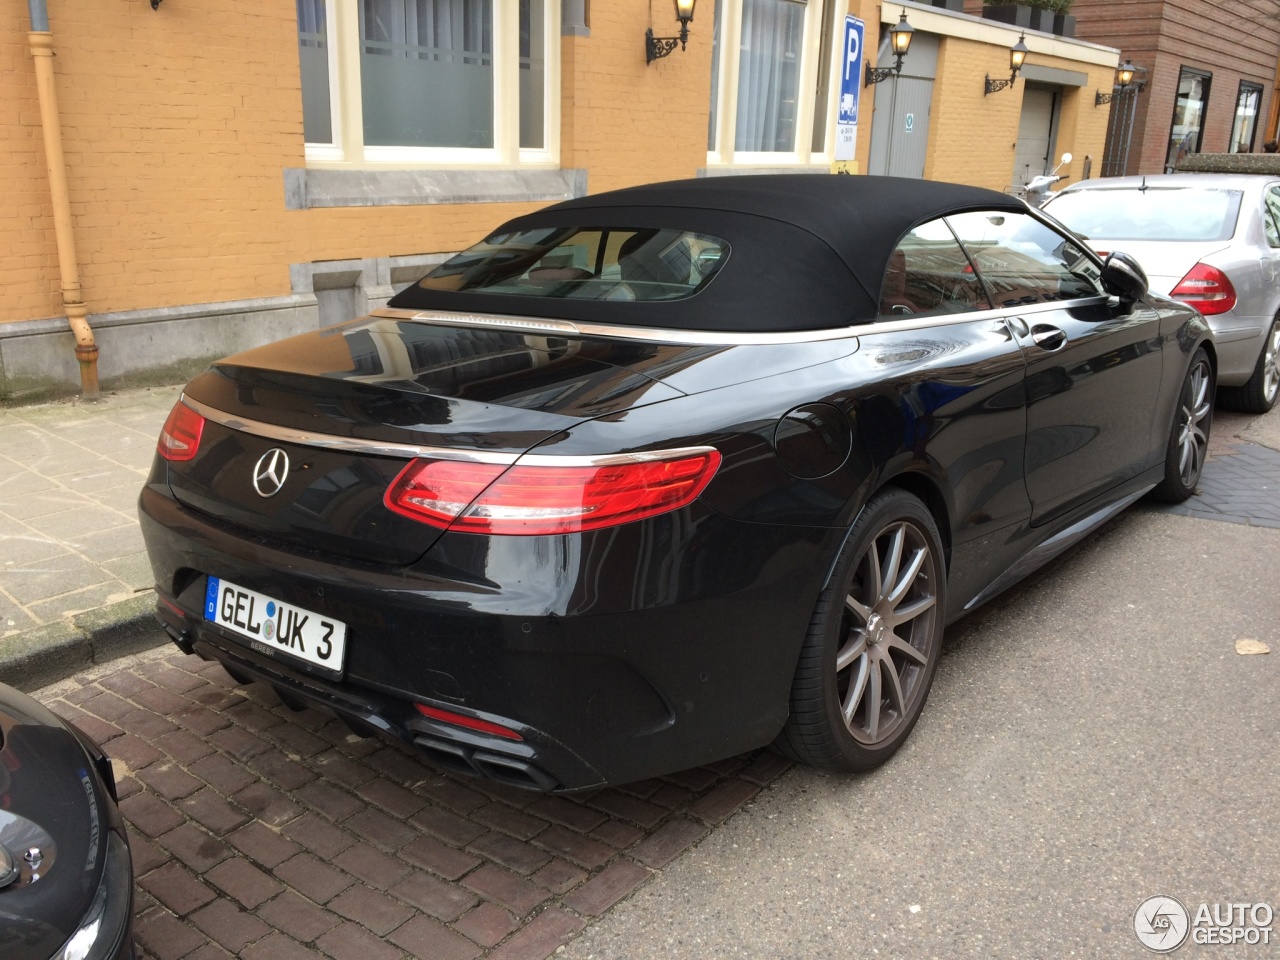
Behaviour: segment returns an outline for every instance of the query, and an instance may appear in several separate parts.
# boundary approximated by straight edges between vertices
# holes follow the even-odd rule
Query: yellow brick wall
[[[589,169],[589,188],[592,194],[642,183],[690,177],[706,164],[714,3],[706,0],[696,7],[687,47],[647,65],[644,58],[644,32],[650,26],[658,37],[674,36],[679,32],[670,0],[648,3],[597,0],[591,4],[590,38],[566,38],[562,108],[562,166]]]
[[[305,166],[294,4],[283,0],[167,0],[156,13],[145,0],[49,0],[70,199],[85,300],[92,314],[288,294],[290,263],[446,252],[466,247],[500,222],[538,205],[517,203],[285,210],[283,169]],[[705,165],[714,3],[700,3],[687,48],[646,67],[642,51],[645,27],[667,37],[678,29],[669,2],[599,0],[591,5],[590,37],[561,37],[561,166],[587,169],[591,193],[644,182],[692,176]],[[0,0],[0,323],[62,314],[51,211],[23,0]],[[1010,183],[1022,87],[983,98],[981,77],[1007,75],[1007,49],[950,38],[942,43],[926,176],[1003,188]],[[1091,86],[1064,105],[1059,148],[1078,154],[1071,174],[1078,176],[1085,153],[1101,157],[1108,108],[1093,108]],[[866,88],[857,157],[866,170],[875,88]],[[850,0],[850,8],[867,22],[868,43],[874,50],[879,6],[869,0]],[[1092,86],[1110,88],[1110,68],[1090,68]],[[1081,64],[1042,57],[1034,61],[1079,70]]]
[[[1013,183],[1016,145],[1025,81],[1020,77],[1013,87],[984,96],[984,78],[1007,79],[1009,75],[1009,51],[1005,47],[949,36],[940,43],[938,78],[934,85],[930,124],[930,140],[924,176],[929,179],[958,181],[1002,191]],[[1099,176],[1110,107],[1094,107],[1095,90],[1110,90],[1114,68],[1032,53],[1026,62],[1089,74],[1089,83],[1083,88],[1065,87],[1056,147],[1057,154],[1072,152],[1074,161],[1060,171],[1074,181],[1082,175],[1086,155],[1093,157],[1093,176]]]
[[[35,79],[26,42],[27,7],[21,0],[1,0],[0,5],[0,207],[0,321],[56,315],[60,310],[59,282],[51,205],[45,166]],[[14,27],[15,23],[25,25],[21,33]]]
[[[439,252],[464,248],[503,220],[534,208],[538,204],[469,204],[286,211],[282,169],[305,166],[294,5],[283,0],[206,0],[164,3],[157,13],[143,0],[98,0],[84,4],[52,0],[50,15],[70,193],[85,299],[92,313],[288,294],[288,263]],[[591,192],[655,180],[692,176],[706,161],[706,108],[709,101],[712,4],[703,2],[687,49],[646,67],[642,39],[651,17],[645,3],[595,3],[589,38],[563,38],[562,166],[588,168]],[[59,283],[32,65],[26,44],[27,9],[23,0],[0,0],[0,182],[6,184],[0,214],[0,322],[60,315]],[[677,25],[667,3],[654,10],[655,33],[671,36]]]
[[[50,17],[56,55],[54,62],[72,213],[85,301],[97,313],[288,294],[290,262],[453,251],[472,243],[500,221],[535,208],[536,203],[285,210],[283,169],[305,166],[294,4],[277,0],[209,0],[164,3],[156,13],[145,0],[95,0],[91,4],[51,0]],[[61,315],[57,263],[33,69],[26,43],[27,5],[23,0],[0,0],[0,183],[4,183],[0,225],[0,322]]]

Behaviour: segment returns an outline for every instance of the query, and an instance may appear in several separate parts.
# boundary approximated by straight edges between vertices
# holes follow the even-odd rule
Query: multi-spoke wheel
[[[1164,479],[1151,493],[1152,498],[1166,502],[1181,502],[1192,495],[1200,479],[1206,457],[1212,421],[1214,390],[1212,367],[1204,350],[1200,348],[1193,358],[1180,394],[1167,447]]]
[[[827,768],[867,770],[887,760],[906,738],[924,706],[940,652],[943,631],[944,567],[940,538],[930,512],[917,498],[897,488],[886,488],[866,504],[848,539],[831,580],[815,611],[793,683],[791,716],[779,742],[785,751],[804,762]]]
[[[1219,399],[1226,408],[1247,413],[1259,414],[1268,412],[1275,404],[1280,393],[1280,317],[1276,317],[1269,328],[1251,378],[1243,386],[1221,389]]]

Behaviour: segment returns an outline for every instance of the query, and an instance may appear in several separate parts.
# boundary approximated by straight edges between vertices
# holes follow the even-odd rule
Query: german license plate
[[[347,628],[345,623],[218,578],[210,576],[207,584],[204,618],[250,641],[250,646],[264,653],[283,654],[331,671],[342,672]]]

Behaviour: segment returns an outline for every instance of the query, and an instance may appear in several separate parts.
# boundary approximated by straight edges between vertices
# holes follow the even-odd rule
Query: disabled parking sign
[[[856,150],[858,111],[862,83],[865,25],[863,21],[851,15],[845,17],[840,93],[834,158],[838,161],[853,160]]]

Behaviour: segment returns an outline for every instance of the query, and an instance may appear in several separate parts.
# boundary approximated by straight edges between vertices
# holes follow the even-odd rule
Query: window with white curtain
[[[739,62],[735,151],[791,153],[795,150],[797,113],[800,89],[800,71],[807,6],[791,0],[743,0]]]
[[[716,0],[715,9],[708,156],[708,165],[747,164],[824,164],[830,162],[824,151],[828,127],[835,122],[828,90],[834,81],[831,75],[837,65],[822,45],[831,43],[836,17],[844,14],[844,5],[836,0]]]
[[[325,0],[296,0],[303,107],[304,133],[307,142],[329,144],[333,143],[329,54]]]
[[[550,161],[553,138],[547,126],[558,118],[558,98],[552,97],[553,40],[557,40],[558,0],[296,0],[304,125],[308,162],[340,164],[438,162],[514,163]]]

